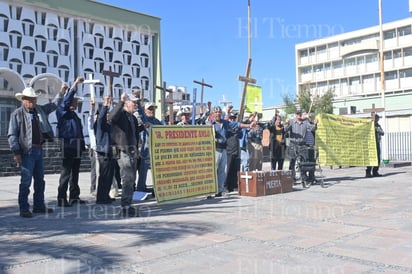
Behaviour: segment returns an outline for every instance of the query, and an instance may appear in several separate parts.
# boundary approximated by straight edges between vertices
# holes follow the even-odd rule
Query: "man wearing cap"
[[[78,85],[84,81],[85,78],[78,76],[70,89],[68,89],[66,84],[62,84],[62,90],[65,94],[63,100],[59,105],[56,111],[58,126],[59,138],[62,138],[62,151],[63,153],[62,170],[60,174],[57,199],[58,206],[67,207],[76,203],[81,204],[87,203],[80,199],[80,189],[78,184],[81,159],[82,152],[85,151],[85,143],[83,133],[83,129],[81,121],[75,111],[77,108],[79,98],[76,95]],[[67,198],[67,191],[70,184],[69,193],[69,201]]]
[[[137,119],[134,115],[137,106],[136,104],[138,99],[133,94],[123,93],[118,104],[114,107],[110,113],[111,125],[112,129],[111,134],[112,143],[116,150],[116,156],[120,169],[120,173],[122,181],[121,211],[119,215],[127,217],[138,217],[139,213],[137,209],[131,206],[136,178],[136,165],[138,157],[138,145],[139,133],[143,130],[143,126],[139,126]]]
[[[226,180],[227,174],[227,140],[230,131],[235,132],[241,128],[250,128],[256,125],[256,122],[254,121],[250,124],[245,124],[233,121],[224,120],[222,117],[222,109],[218,106],[214,108],[213,119],[207,122],[208,124],[213,126],[215,134],[215,144],[216,148],[215,161],[215,165],[217,169],[218,191],[215,197],[222,197],[225,191],[224,185]]]
[[[27,87],[22,92],[15,95],[18,100],[22,102],[22,106],[17,109],[11,114],[8,132],[8,140],[10,148],[14,155],[14,159],[16,163],[21,169],[21,177],[18,198],[20,213],[20,217],[31,218],[32,214],[28,200],[32,178],[34,179],[33,208],[33,213],[39,213],[44,214],[53,212],[53,209],[45,207],[44,194],[45,189],[43,151],[42,146],[47,138],[53,138],[53,132],[46,116],[57,108],[56,103],[50,103],[43,106],[36,105],[38,96],[33,88]]]
[[[140,157],[141,155],[139,170],[138,168],[139,176],[137,186],[137,191],[144,192],[154,192],[147,188],[146,182],[148,169],[150,169],[149,136],[149,130],[152,125],[162,125],[161,121],[155,117],[155,111],[157,107],[154,103],[150,102],[146,102],[144,106],[144,112],[139,103],[138,110],[139,114],[144,125],[144,130],[140,134],[140,140],[141,144],[140,151]]]
[[[295,151],[302,151],[298,148],[306,149],[306,151],[310,151],[307,149],[313,149],[312,145],[307,143],[307,133],[310,132],[312,133],[316,131],[317,127],[317,120],[315,119],[312,123],[302,115],[302,111],[298,109],[295,113],[295,118],[291,120],[289,118],[285,120],[284,132],[289,135],[290,147]],[[296,153],[291,153],[290,158],[290,162],[289,169],[293,171],[295,166],[296,158]],[[308,179],[313,182],[314,178],[314,171],[309,171]]]

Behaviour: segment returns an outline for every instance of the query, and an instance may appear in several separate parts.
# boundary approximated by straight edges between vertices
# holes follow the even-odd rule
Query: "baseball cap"
[[[127,93],[128,97],[127,101],[136,101],[139,99],[136,97],[131,93]]]
[[[152,102],[147,102],[145,105],[145,109],[149,109],[151,107],[157,108],[157,105]]]

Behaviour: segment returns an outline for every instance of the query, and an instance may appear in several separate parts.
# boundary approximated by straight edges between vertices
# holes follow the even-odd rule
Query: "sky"
[[[245,76],[248,59],[248,0],[98,0],[100,2],[161,18],[161,42],[162,76],[167,86],[184,86],[191,95],[197,89],[197,101],[200,101],[201,86],[192,82],[196,80],[211,84],[212,88],[205,87],[203,102],[211,101],[213,105],[219,105],[224,97],[233,104],[235,109],[239,108],[244,83],[238,80],[238,76]],[[284,95],[296,97],[295,44],[318,39],[377,25],[379,24],[378,0],[349,0],[345,1],[307,0],[284,1],[268,0],[250,0],[251,36],[251,76],[262,89],[263,108],[282,104]],[[382,13],[383,23],[399,20],[411,16],[408,0],[382,0]]]

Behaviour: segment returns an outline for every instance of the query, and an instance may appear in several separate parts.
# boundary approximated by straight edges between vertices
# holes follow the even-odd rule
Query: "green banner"
[[[248,85],[247,87],[246,104],[246,112],[251,113],[255,112],[262,113],[262,88],[259,86]]]
[[[318,120],[318,126],[316,132],[316,145],[319,151],[319,161],[321,165],[330,166],[378,166],[374,124],[371,119],[359,118],[352,118],[329,114],[320,114],[316,117]]]

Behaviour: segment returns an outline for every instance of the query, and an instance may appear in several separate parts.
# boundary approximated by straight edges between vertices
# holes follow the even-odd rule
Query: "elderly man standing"
[[[33,208],[33,213],[39,213],[44,214],[53,212],[53,209],[45,207],[44,194],[45,188],[43,151],[42,146],[46,139],[53,137],[53,132],[46,116],[57,108],[56,104],[52,103],[42,106],[37,106],[37,95],[32,87],[26,87],[22,93],[16,93],[16,98],[22,102],[22,106],[17,109],[11,114],[8,132],[8,140],[11,151],[14,153],[14,160],[21,169],[21,177],[18,198],[20,213],[20,217],[31,218],[32,214],[28,200],[32,178],[34,179]]]
[[[230,135],[229,131],[230,132],[237,132],[238,129],[243,128],[251,128],[257,125],[253,120],[251,124],[247,124],[239,123],[234,121],[230,121],[222,119],[222,109],[218,106],[214,108],[213,116],[212,120],[208,121],[209,125],[213,126],[215,134],[215,144],[216,148],[215,157],[215,164],[217,169],[218,191],[215,197],[222,197],[226,191],[224,187],[227,175],[227,140]]]
[[[302,111],[298,109],[295,113],[295,118],[291,120],[289,119],[285,120],[284,132],[289,134],[290,142],[290,148],[292,151],[290,157],[290,164],[289,168],[294,172],[295,163],[296,163],[297,152],[301,153],[305,152],[305,156],[306,161],[315,162],[314,155],[313,144],[308,143],[308,134],[314,134],[317,128],[317,120],[315,119],[313,123],[308,120],[306,115],[302,115]],[[308,174],[303,174],[305,178],[302,179],[313,182],[315,178],[314,175],[314,169],[308,172]]]
[[[76,203],[81,204],[87,203],[80,199],[80,189],[78,184],[81,159],[82,152],[85,151],[85,144],[82,124],[80,119],[77,115],[75,111],[77,108],[78,99],[76,96],[78,85],[84,81],[84,77],[77,77],[71,88],[67,89],[66,83],[62,85],[62,91],[66,90],[63,100],[56,110],[56,114],[58,122],[58,126],[59,138],[62,138],[63,154],[62,170],[60,175],[57,198],[59,207],[67,207]],[[67,189],[70,184],[69,195],[69,200],[67,200]]]
[[[111,135],[112,143],[116,149],[116,156],[120,169],[120,173],[122,180],[122,188],[121,205],[122,209],[120,213],[121,216],[135,217],[139,217],[139,213],[137,209],[131,206],[136,178],[136,165],[138,157],[138,146],[139,132],[143,130],[141,125],[139,127],[137,119],[134,115],[136,111],[138,98],[131,94],[123,93],[121,96],[120,101],[113,109],[110,113],[111,125]]]

